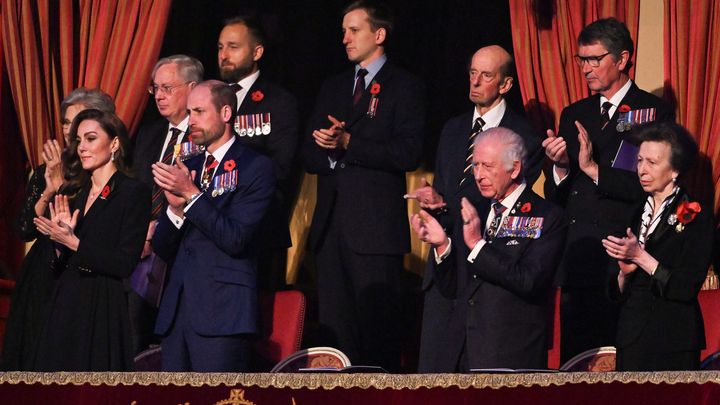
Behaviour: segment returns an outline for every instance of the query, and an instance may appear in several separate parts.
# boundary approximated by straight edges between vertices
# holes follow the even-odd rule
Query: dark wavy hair
[[[671,149],[670,162],[671,167],[679,173],[679,178],[683,178],[695,163],[699,152],[697,143],[687,129],[677,123],[671,122],[651,122],[640,126],[634,131],[633,137],[640,143],[645,142],[664,142],[669,144]]]
[[[624,70],[628,71],[632,65],[632,58],[634,51],[634,44],[629,31],[626,25],[614,18],[606,18],[597,20],[583,28],[578,37],[578,45],[592,45],[596,43],[601,43],[616,60],[620,58],[620,54],[624,51],[628,51],[629,55],[628,62]]]
[[[118,171],[130,176],[130,169],[132,161],[131,146],[127,130],[125,125],[116,114],[95,109],[87,109],[80,112],[73,121],[70,131],[70,143],[63,153],[63,166],[65,182],[62,193],[72,196],[76,195],[80,188],[89,182],[89,173],[83,169],[78,153],[79,138],[77,133],[80,123],[87,120],[92,120],[98,123],[103,130],[109,135],[110,139],[118,138],[119,143],[119,147],[115,155],[114,163]]]

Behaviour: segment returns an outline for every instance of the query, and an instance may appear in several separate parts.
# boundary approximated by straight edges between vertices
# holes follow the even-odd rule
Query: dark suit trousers
[[[609,300],[604,286],[594,286],[592,287],[563,287],[561,295],[561,363],[565,363],[577,354],[592,348],[615,345],[619,308],[617,304]]]
[[[400,312],[399,285],[403,259],[402,255],[371,255],[355,253],[347,244],[337,226],[338,222],[333,216],[323,241],[316,254],[318,283],[319,315],[323,335],[327,340],[325,344],[339,348],[348,356],[353,364],[382,366],[390,372],[399,371],[400,357],[400,341],[399,334]]]
[[[184,298],[181,294],[175,319],[167,336],[162,339],[162,370],[174,372],[250,372],[252,341],[248,335],[213,336],[203,336],[196,333],[190,325],[189,308],[185,305]]]

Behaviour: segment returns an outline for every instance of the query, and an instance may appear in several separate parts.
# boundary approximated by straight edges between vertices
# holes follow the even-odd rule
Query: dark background
[[[181,53],[196,57],[205,65],[205,79],[218,78],[216,43],[224,19],[248,11],[253,11],[259,14],[269,39],[261,64],[262,74],[283,86],[297,97],[300,106],[301,128],[305,128],[305,118],[311,114],[320,85],[325,78],[350,68],[342,43],[342,10],[349,2],[333,0],[303,1],[256,0],[246,1],[221,0],[210,2],[200,2],[192,0],[174,0],[160,57]],[[428,127],[427,140],[425,147],[424,168],[432,169],[438,137],[445,121],[472,108],[468,98],[467,64],[474,51],[483,46],[497,43],[512,53],[512,44],[508,0],[467,0],[431,1],[390,0],[386,3],[394,10],[396,24],[386,51],[392,61],[421,77],[426,85],[428,114],[425,118]],[[510,104],[518,111],[523,111],[519,89],[514,85],[509,98]],[[152,100],[142,121],[146,122],[159,117]],[[303,137],[310,133],[304,130]]]

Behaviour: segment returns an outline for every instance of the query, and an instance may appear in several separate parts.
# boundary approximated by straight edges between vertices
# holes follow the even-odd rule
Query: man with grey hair
[[[148,92],[153,95],[158,110],[162,118],[150,124],[141,127],[134,138],[133,171],[137,178],[152,188],[152,221],[150,222],[141,261],[131,277],[132,290],[129,295],[129,307],[134,348],[136,354],[157,341],[152,332],[159,300],[162,290],[167,265],[153,253],[151,242],[157,218],[165,202],[164,193],[154,184],[151,168],[152,163],[161,162],[171,164],[174,160],[176,146],[188,141],[188,125],[187,100],[191,89],[203,79],[204,69],[201,61],[186,55],[173,55],[160,59],[153,68]]]
[[[472,160],[474,182],[482,196],[491,201],[490,207],[484,206],[479,210],[464,196],[460,201],[451,238],[447,235],[441,224],[424,209],[412,217],[411,226],[421,240],[432,245],[434,260],[433,281],[444,296],[455,301],[455,309],[446,324],[435,325],[445,331],[445,340],[437,348],[435,364],[439,372],[468,371],[475,368],[547,368],[546,346],[548,298],[554,273],[564,241],[564,228],[561,223],[562,211],[533,192],[525,181],[523,174],[527,154],[523,139],[509,128],[496,127],[480,133],[475,139]]]

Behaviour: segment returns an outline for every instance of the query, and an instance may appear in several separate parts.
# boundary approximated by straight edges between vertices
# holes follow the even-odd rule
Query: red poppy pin
[[[370,92],[372,95],[376,95],[380,93],[381,87],[379,83],[373,83],[371,87]]]
[[[105,185],[101,192],[100,196],[102,199],[106,199],[110,193],[111,190],[109,185]]]
[[[263,100],[264,98],[265,97],[263,92],[259,90],[255,90],[251,95],[252,101],[257,102],[259,102]]]
[[[618,108],[618,111],[621,113],[626,113],[631,111],[631,109],[628,105],[624,104]]]
[[[701,205],[697,202],[690,202],[684,199],[678,206],[675,213],[668,218],[668,224],[677,226],[675,228],[676,232],[682,232],[685,226],[694,220],[699,212],[701,212]]]
[[[223,167],[226,172],[232,171],[236,166],[236,164],[234,160],[229,160],[225,162]]]
[[[523,213],[528,213],[531,211],[532,207],[530,202],[526,202],[521,206],[520,211]]]

